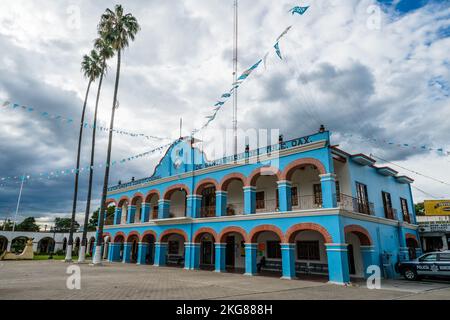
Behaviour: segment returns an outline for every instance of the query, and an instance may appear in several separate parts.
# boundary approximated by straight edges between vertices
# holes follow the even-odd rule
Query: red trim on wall
[[[263,167],[255,169],[246,179],[245,186],[256,186],[256,181],[260,175],[261,176],[264,172],[265,174],[270,173],[276,176],[278,181],[283,179],[282,178],[282,174],[280,170],[274,167]]]
[[[223,191],[227,191],[228,187],[231,182],[235,180],[241,180],[244,186],[247,178],[242,174],[240,173],[231,173],[222,178],[222,179],[217,190]]]
[[[185,184],[176,184],[169,187],[169,188],[165,190],[164,196],[164,200],[169,200],[171,195],[176,191],[178,191],[181,189],[182,189],[186,192],[186,196],[190,194],[189,189]]]
[[[187,242],[188,240],[188,238],[186,232],[180,229],[168,229],[164,231],[160,234],[160,235],[158,239],[159,242],[165,242],[163,241],[162,241],[164,237],[168,236],[171,234],[176,234],[180,235],[184,237],[184,241]]]
[[[257,237],[260,233],[267,231],[269,232],[273,232],[278,235],[279,238],[281,243],[285,243],[285,237],[282,231],[277,227],[273,225],[261,225],[252,229],[248,237],[247,242],[254,243],[256,243]]]
[[[211,228],[206,227],[202,227],[196,231],[193,237],[193,242],[198,243],[200,243],[200,239],[202,234],[208,233],[212,235],[214,237],[214,241],[215,243],[218,239],[218,237],[216,231]]]
[[[306,165],[313,165],[317,168],[321,175],[326,173],[325,167],[322,162],[317,159],[313,158],[304,158],[302,159],[298,159],[288,164],[284,169],[280,180],[289,180],[289,182],[292,178],[292,175],[296,169],[300,168]]]
[[[358,237],[360,241],[361,245],[373,245],[373,242],[369,232],[364,228],[361,226],[353,224],[354,225],[349,225],[345,226],[344,231],[345,234],[349,233],[353,233],[358,236]]]
[[[213,184],[216,190],[220,189],[219,188],[219,186],[218,182],[214,179],[210,178],[206,178],[197,183],[197,185],[195,188],[194,195],[201,195],[201,193],[206,185],[211,184]]]
[[[328,231],[322,226],[318,224],[314,223],[301,223],[295,225],[291,227],[287,230],[285,238],[289,243],[293,243],[295,237],[298,232],[311,230],[309,231],[316,231],[322,234],[323,237],[325,241],[325,243],[333,243],[332,238]]]

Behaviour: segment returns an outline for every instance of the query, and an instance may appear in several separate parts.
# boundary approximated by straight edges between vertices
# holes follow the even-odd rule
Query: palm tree
[[[72,260],[73,234],[74,230],[76,207],[77,203],[78,188],[79,172],[80,160],[80,156],[82,137],[86,107],[89,93],[91,85],[100,74],[99,70],[94,53],[92,50],[90,55],[84,55],[82,59],[81,70],[84,76],[89,80],[84,101],[81,118],[80,125],[79,137],[78,142],[78,148],[76,164],[75,177],[74,192],[71,222],[68,244],[66,252],[65,262],[71,262]]]
[[[93,263],[96,264],[101,264],[101,250],[103,243],[103,233],[104,217],[106,206],[107,189],[109,180],[109,172],[111,159],[112,137],[114,126],[114,117],[117,104],[117,96],[120,76],[121,56],[122,50],[129,46],[129,40],[134,41],[136,35],[140,29],[137,19],[130,13],[125,14],[121,5],[116,5],[113,11],[108,8],[102,16],[98,27],[100,36],[111,44],[112,47],[117,54],[117,67],[113,100],[111,117],[110,122],[109,136],[107,152],[107,156],[100,208],[97,235],[97,240]]]
[[[94,162],[95,146],[97,115],[100,94],[104,75],[107,69],[106,60],[111,58],[115,54],[110,44],[102,38],[99,38],[94,41],[94,45],[98,52],[93,50],[91,55],[98,69],[100,75],[94,113],[93,128],[91,150],[90,168],[89,175],[89,182],[85,215],[83,232],[81,244],[78,256],[78,262],[84,262],[85,258],[87,242],[87,227],[89,220],[91,196],[92,194],[93,168]]]

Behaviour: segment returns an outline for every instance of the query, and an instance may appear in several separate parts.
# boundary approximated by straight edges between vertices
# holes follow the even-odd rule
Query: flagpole
[[[12,232],[16,231],[15,230],[16,221],[18,213],[21,197],[23,186],[25,178],[25,174],[23,174],[21,182],[21,184],[18,198],[17,203],[14,219],[13,223],[13,227]]]
[[[237,79],[238,55],[238,0],[234,0],[234,19],[233,23],[234,27],[233,42],[233,84],[236,83]],[[237,107],[238,103],[237,96],[237,88],[233,87],[233,134],[234,138],[233,145],[233,150],[235,157],[237,154]]]

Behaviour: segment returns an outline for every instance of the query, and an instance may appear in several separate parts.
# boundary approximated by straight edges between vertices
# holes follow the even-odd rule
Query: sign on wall
[[[441,215],[439,216],[446,215],[450,215],[450,200],[425,200],[424,203],[425,215],[430,216],[434,216]]]

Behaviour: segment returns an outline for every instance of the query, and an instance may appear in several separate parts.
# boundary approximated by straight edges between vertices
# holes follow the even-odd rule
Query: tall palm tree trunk
[[[85,261],[86,250],[87,246],[87,228],[89,220],[90,208],[91,198],[92,192],[93,172],[95,149],[96,131],[97,117],[98,107],[100,95],[104,73],[104,66],[100,76],[99,82],[94,113],[93,130],[92,136],[91,153],[89,176],[89,181],[87,199],[82,238],[81,246],[80,246],[78,258],[78,262],[81,263]]]
[[[77,200],[79,175],[80,159],[81,147],[82,137],[86,107],[89,93],[92,82],[90,79],[88,85],[86,92],[82,113],[80,124],[79,138],[78,143],[77,159],[76,166],[75,177],[74,192],[72,212],[70,229],[69,236],[68,244],[66,250],[66,254],[65,261],[71,263],[72,259],[73,236],[75,219]]]
[[[114,125],[114,119],[116,107],[118,89],[120,76],[121,56],[121,51],[119,48],[117,58],[117,67],[115,85],[113,101],[109,133],[109,137],[107,153],[107,163],[105,169],[104,181],[103,186],[100,209],[99,216],[97,233],[96,240],[96,246],[93,261],[94,264],[101,264],[101,250],[103,243],[103,235],[104,217],[106,206],[107,189],[108,187],[110,166],[111,158],[112,140]]]

